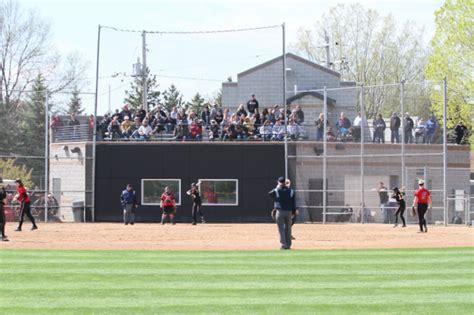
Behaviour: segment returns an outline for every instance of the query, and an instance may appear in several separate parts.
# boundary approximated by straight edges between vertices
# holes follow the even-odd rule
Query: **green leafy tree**
[[[422,41],[424,32],[412,21],[407,21],[403,24],[398,23],[392,15],[382,16],[375,10],[367,9],[360,4],[338,4],[320,17],[317,21],[314,28],[302,28],[298,31],[296,43],[292,45],[292,50],[317,63],[326,65],[326,51],[324,47],[328,36],[330,48],[330,63],[329,67],[339,72],[343,80],[356,82],[365,86],[372,86],[404,81],[409,83],[424,80],[424,66],[426,59],[426,49]],[[368,117],[372,117],[377,113],[381,112],[385,115],[398,108],[400,102],[399,90],[395,88],[374,88],[366,89],[364,101],[365,111]],[[418,105],[427,103],[421,101],[422,91],[407,91],[416,86],[407,84],[406,91],[414,95],[418,95]],[[407,98],[405,105],[408,111],[412,106]]]
[[[447,128],[453,128],[458,121],[462,120],[467,127],[472,128],[472,122],[474,103],[474,4],[473,0],[447,0],[441,8],[435,12],[436,20],[436,31],[431,43],[432,45],[432,52],[429,57],[426,67],[426,77],[431,80],[439,81],[446,77],[448,86],[447,93]],[[438,117],[442,117],[443,113],[443,90],[433,88],[431,92],[432,104],[432,110]]]
[[[171,111],[173,107],[181,107],[185,105],[182,94],[181,93],[173,83],[168,89],[163,92],[163,105],[167,111]]]
[[[72,92],[72,95],[70,100],[68,104],[67,113],[67,114],[74,113],[77,115],[82,115],[85,111],[82,107],[82,102],[80,97],[79,96],[80,92],[77,86],[75,86]]]
[[[0,177],[3,179],[12,179],[21,178],[26,187],[33,187],[32,174],[32,170],[27,168],[28,167],[24,165],[18,166],[15,159],[0,159]]]
[[[124,100],[129,106],[130,110],[135,110],[143,105],[143,84],[144,80],[143,76],[136,76],[130,85],[130,90],[125,91],[126,96]],[[147,80],[147,99],[146,106],[145,110],[149,111],[151,107],[160,103],[160,97],[161,93],[158,89],[159,85],[157,82],[156,75],[151,75],[148,67],[146,73],[145,79]]]
[[[191,100],[191,101],[186,103],[187,110],[188,109],[189,109],[193,110],[196,114],[200,115],[201,112],[203,108],[207,103],[206,103],[204,98],[198,93],[196,93]]]

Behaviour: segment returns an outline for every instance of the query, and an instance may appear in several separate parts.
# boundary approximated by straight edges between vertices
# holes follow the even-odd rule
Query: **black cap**
[[[194,183],[191,183],[191,187],[196,187],[197,186],[196,183],[192,182]]]
[[[278,179],[278,182],[281,183],[285,183],[285,178],[282,176],[281,175]]]
[[[22,183],[22,182],[20,178],[16,178],[15,183]]]
[[[132,188],[132,185],[131,184],[127,184],[127,188]]]

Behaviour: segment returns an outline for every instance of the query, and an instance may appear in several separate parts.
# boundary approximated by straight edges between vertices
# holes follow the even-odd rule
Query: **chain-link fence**
[[[6,188],[7,195],[5,208],[6,220],[17,222],[21,204],[16,200],[16,178],[21,178],[29,194],[32,215],[39,221],[56,222],[64,222],[83,221],[91,218],[90,211],[92,207],[92,175],[91,168],[92,162],[91,145],[86,142],[93,139],[88,116],[82,115],[72,116],[67,114],[67,104],[73,97],[72,93],[56,93],[54,98],[41,89],[31,91],[12,91],[10,95],[17,95],[17,99],[4,100],[0,105],[2,113],[1,117],[4,133],[0,141],[0,171],[1,185]],[[83,99],[90,98],[90,94],[75,95]]]
[[[467,214],[472,202],[461,202],[460,198],[469,201],[469,152],[468,147],[451,145],[452,138],[448,129],[445,138],[443,130],[444,117],[431,113],[431,92],[443,92],[443,82],[427,83],[397,84],[369,87],[352,86],[333,89],[302,91],[287,95],[287,112],[283,106],[262,109],[257,115],[245,114],[239,115],[237,110],[222,108],[211,108],[208,116],[199,113],[185,112],[183,118],[174,120],[172,113],[161,113],[154,110],[146,117],[155,117],[151,123],[153,127],[149,138],[136,137],[140,124],[133,122],[126,134],[121,124],[114,127],[113,117],[97,117],[97,141],[111,142],[118,141],[241,141],[272,142],[286,145],[288,175],[296,192],[302,219],[312,222],[329,222],[394,223],[397,205],[392,196],[392,188],[397,187],[406,193],[407,209],[411,206],[418,179],[424,179],[433,196],[433,209],[427,216],[430,223],[468,223],[472,220]],[[4,185],[10,193],[7,199],[7,218],[14,221],[18,206],[13,199],[15,192],[14,178],[23,177],[30,193],[33,213],[39,220],[68,222],[94,220],[94,143],[93,138],[94,116],[55,115],[60,105],[73,96],[64,92],[59,99],[49,98],[24,104],[23,115],[2,115],[2,122],[7,132],[0,147],[2,179]],[[23,92],[24,100],[34,100],[34,92]],[[416,222],[417,218],[410,218],[408,209],[404,215],[408,222]],[[137,113],[130,113],[129,119],[135,120]],[[33,109],[36,115],[29,117]]]
[[[289,177],[293,179],[303,219],[312,222],[349,222],[402,224],[401,219],[395,216],[398,205],[393,196],[393,188],[398,187],[405,195],[407,209],[404,214],[408,223],[419,221],[409,215],[419,178],[423,179],[432,196],[433,208],[426,216],[429,223],[468,223],[468,207],[459,200],[448,200],[448,195],[467,196],[469,187],[469,148],[443,144],[450,139],[443,136],[444,117],[440,117],[431,112],[430,92],[443,90],[443,82],[425,83],[419,84],[398,84],[369,87],[355,87],[306,91],[323,96],[321,101],[297,100],[289,105],[305,107],[305,116],[316,120],[314,128],[307,128],[307,142],[290,142],[288,149],[288,158]]]

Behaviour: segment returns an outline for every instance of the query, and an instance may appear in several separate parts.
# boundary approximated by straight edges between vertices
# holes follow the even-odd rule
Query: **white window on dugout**
[[[165,187],[169,187],[175,196],[176,200],[176,205],[181,206],[181,179],[141,179],[141,205],[159,205],[161,196],[164,191]]]
[[[202,204],[208,206],[238,206],[238,179],[199,179],[199,187],[201,195],[202,200]]]

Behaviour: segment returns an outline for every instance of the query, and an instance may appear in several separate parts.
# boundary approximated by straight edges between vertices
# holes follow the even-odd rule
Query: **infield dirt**
[[[258,250],[279,249],[279,241],[276,224],[206,224],[194,226],[187,224],[166,225],[143,223],[138,223],[132,226],[116,223],[61,223],[40,224],[37,231],[29,231],[30,226],[27,221],[22,232],[15,232],[16,224],[9,223],[6,230],[11,242],[0,242],[0,248],[45,249],[57,249],[148,250]],[[295,224],[293,231],[293,249],[329,249],[406,248],[451,247],[474,247],[474,229],[464,226],[429,226],[429,233],[417,234],[418,227],[412,224],[406,228],[395,228],[391,225],[373,224],[368,225],[352,224],[341,225],[329,224],[325,225],[315,224]]]

